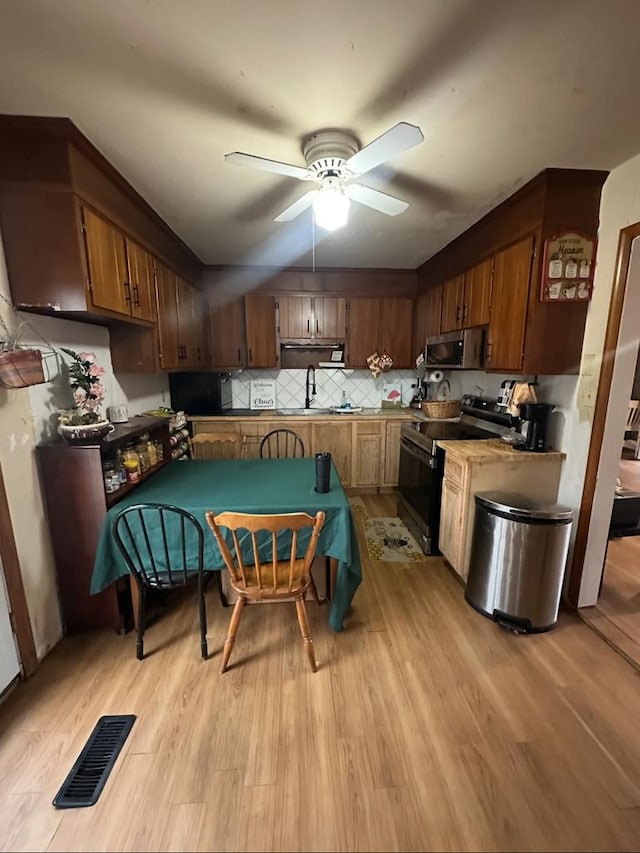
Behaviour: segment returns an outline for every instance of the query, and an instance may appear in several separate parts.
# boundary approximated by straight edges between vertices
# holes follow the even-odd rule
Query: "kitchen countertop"
[[[229,410],[226,414],[214,416],[187,416],[187,420],[200,422],[237,420],[242,421],[253,421],[257,418],[282,421],[290,420],[301,421],[312,420],[316,418],[324,420],[330,419],[343,420],[351,418],[364,419],[388,419],[413,417],[417,420],[425,420],[420,410],[406,407],[396,409],[390,408],[364,408],[360,411],[340,413],[320,412],[316,414],[303,415],[291,414],[285,415],[277,414],[277,410],[265,410],[249,415],[240,415],[234,416],[233,410]]]
[[[552,450],[541,453],[517,450],[499,439],[476,439],[471,440],[438,441],[438,445],[444,449],[447,457],[462,462],[494,461],[533,462],[551,458],[566,459],[566,453]]]

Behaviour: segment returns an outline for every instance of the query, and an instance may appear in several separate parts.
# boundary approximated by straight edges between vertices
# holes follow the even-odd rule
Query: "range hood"
[[[318,367],[333,367],[337,368],[344,367],[344,356],[345,344],[334,342],[302,341],[288,341],[281,343],[281,354],[280,363],[282,368],[286,369],[305,368],[309,366]]]

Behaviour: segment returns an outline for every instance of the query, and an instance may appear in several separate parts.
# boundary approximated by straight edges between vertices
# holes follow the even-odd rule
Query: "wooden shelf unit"
[[[60,442],[42,444],[36,448],[56,566],[63,623],[67,633],[110,626],[122,632],[130,626],[130,591],[127,579],[95,595],[90,594],[89,589],[97,545],[104,518],[109,509],[143,482],[172,461],[169,437],[169,420],[164,418],[142,416],[133,418],[127,424],[115,425],[115,429],[98,445],[76,445]],[[103,475],[103,459],[146,432],[163,443],[163,460],[145,473],[136,484],[128,484],[115,492],[106,494]]]

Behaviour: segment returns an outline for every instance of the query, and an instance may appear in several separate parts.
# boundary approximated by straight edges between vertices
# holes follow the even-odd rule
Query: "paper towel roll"
[[[437,383],[442,381],[444,378],[444,372],[440,370],[435,370],[433,371],[428,371],[425,375],[425,381]]]

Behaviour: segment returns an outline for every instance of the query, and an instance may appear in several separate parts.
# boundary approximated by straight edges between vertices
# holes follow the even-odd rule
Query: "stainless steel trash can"
[[[546,631],[556,624],[564,572],[569,546],[573,512],[566,507],[546,504],[521,495],[494,492],[475,495],[475,512],[469,570],[465,595],[467,602],[478,611],[507,629],[521,633]]]

